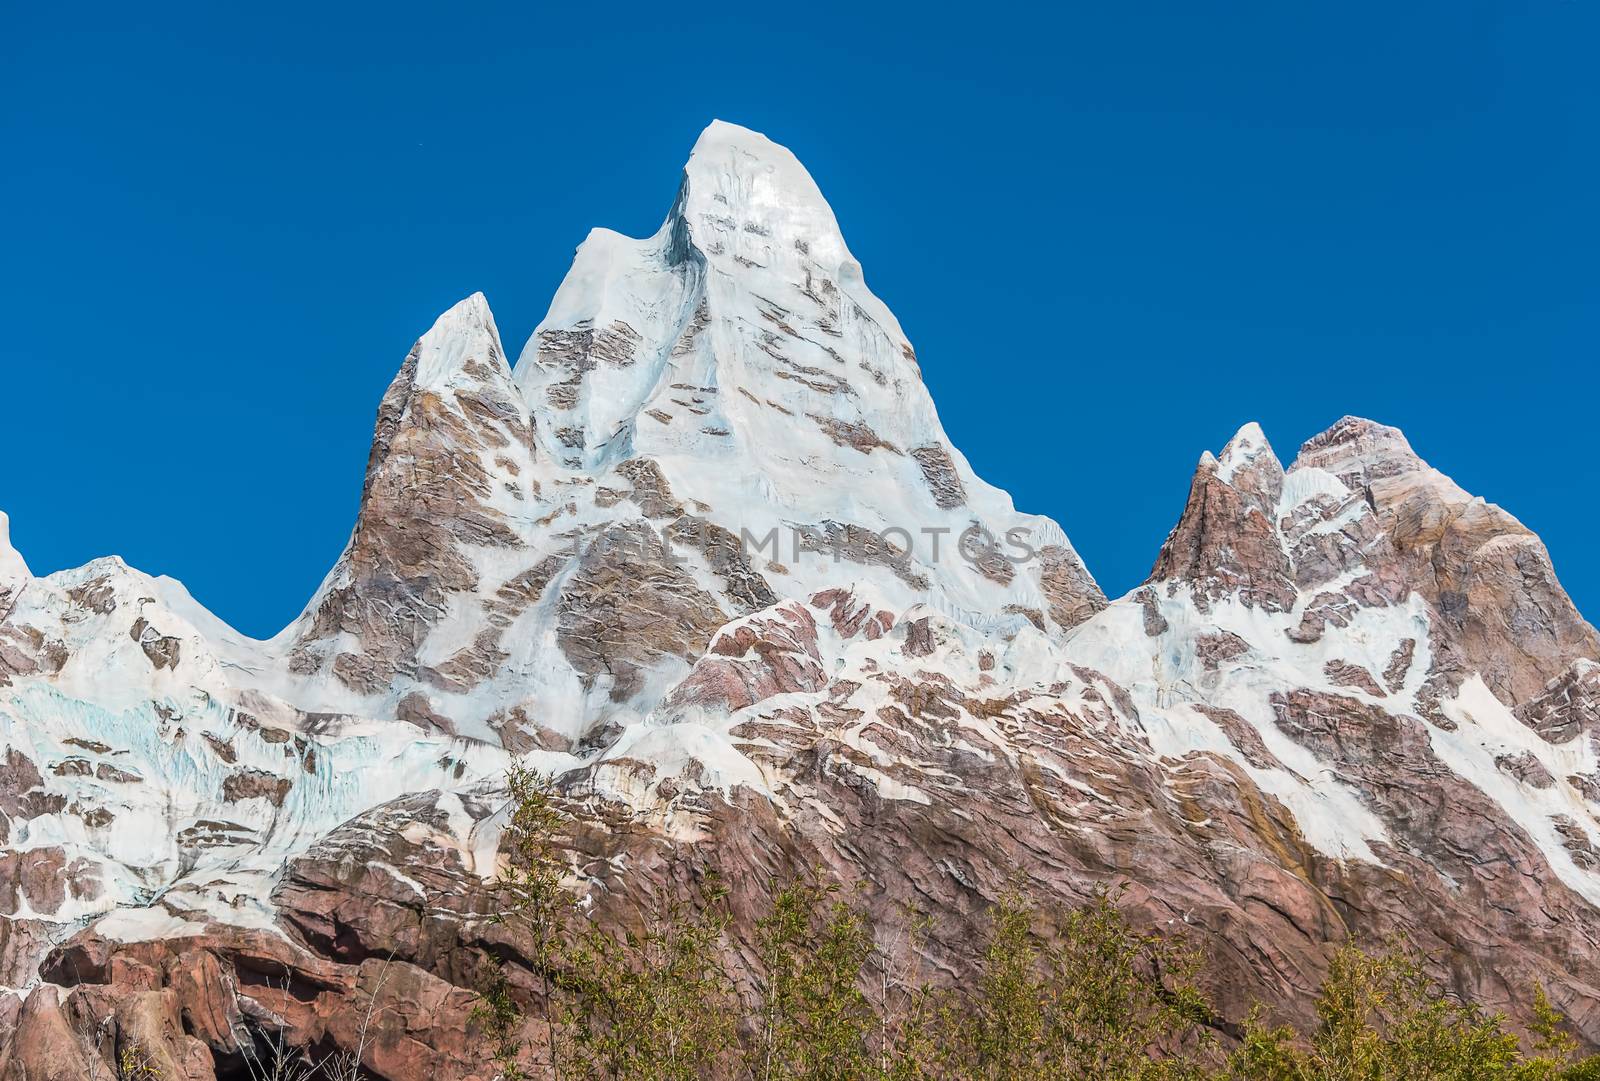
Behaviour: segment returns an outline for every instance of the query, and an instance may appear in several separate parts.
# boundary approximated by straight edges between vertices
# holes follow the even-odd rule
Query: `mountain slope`
[[[716,870],[734,891],[734,938],[745,943],[771,877],[822,865],[855,882],[886,928],[914,901],[933,916],[926,951],[939,972],[965,972],[985,904],[1020,873],[1041,897],[1080,899],[1113,884],[1142,924],[1185,927],[1207,945],[1218,1000],[1235,1011],[1254,998],[1302,1014],[1337,942],[1407,934],[1463,992],[1509,1008],[1537,981],[1592,1042],[1600,1042],[1600,989],[1591,978],[1600,932],[1600,641],[1567,599],[1536,536],[1421,462],[1398,431],[1350,417],[1308,442],[1286,469],[1255,424],[1198,465],[1188,501],[1144,586],[1109,604],[1059,528],[980,480],[944,434],[904,332],[868,288],[818,187],[791,154],[758,134],[717,122],[697,142],[661,230],[646,240],[594,231],[514,367],[481,294],[460,302],[419,339],[382,400],[352,539],[301,616],[269,643],[234,633],[173,583],[107,560],[36,579],[0,532],[0,987],[0,1080],[93,1075],[101,1052],[80,1036],[85,1017],[139,1035],[174,1079],[229,1076],[250,1033],[280,1029],[299,1046],[352,1046],[351,1018],[382,972],[407,1008],[384,1014],[367,1066],[384,1079],[480,1076],[466,1023],[485,951],[526,956],[514,933],[486,918],[505,812],[498,779],[516,759],[553,775],[571,822],[572,883],[600,919],[634,927],[677,884]]]

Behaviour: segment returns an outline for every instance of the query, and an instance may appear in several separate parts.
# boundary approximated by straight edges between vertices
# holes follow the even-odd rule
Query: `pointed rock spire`
[[[467,382],[487,383],[508,381],[510,373],[496,325],[484,294],[477,291],[443,313],[415,345],[416,367],[414,382],[419,386],[434,386]]]
[[[409,426],[442,435],[454,429],[480,450],[517,446],[525,456],[532,456],[532,434],[525,406],[514,386],[494,320],[482,293],[475,293],[450,308],[417,340],[380,404],[366,484],[368,493],[401,428]]]
[[[632,461],[648,461],[681,501],[730,534],[763,537],[773,529],[808,551],[854,549],[854,560],[906,590],[905,603],[922,603],[930,591],[957,610],[1011,618],[1022,612],[1065,629],[1105,603],[1103,596],[1056,524],[1017,513],[1008,497],[979,480],[942,428],[910,344],[888,308],[870,292],[815,181],[789,150],[748,129],[717,121],[703,132],[686,165],[678,194],[659,232],[639,241],[597,229],[581,245],[555,300],[516,364],[515,381],[530,406],[542,452],[562,467],[598,480],[601,492],[625,491],[632,482],[605,476]],[[801,579],[786,588],[813,590],[832,584],[834,576],[792,548],[780,572]],[[909,560],[893,556],[874,540],[888,530],[916,538]],[[988,536],[964,558],[928,538],[961,535]],[[1039,559],[1014,561],[994,538],[1026,538]]]
[[[1303,444],[1291,468],[1318,468],[1337,476],[1353,490],[1359,491],[1373,481],[1427,468],[1399,429],[1348,414],[1326,430]]]
[[[30,572],[22,556],[11,544],[9,530],[9,519],[5,512],[0,511],[0,619],[4,616],[5,610],[18,591],[20,585],[30,577]]]
[[[291,667],[299,674],[330,673],[333,687],[359,698],[385,693],[397,697],[410,679],[429,678],[448,685],[455,676],[419,663],[431,629],[452,614],[452,595],[473,593],[481,585],[477,550],[524,548],[526,505],[538,494],[532,433],[525,407],[512,382],[492,316],[482,294],[474,294],[448,310],[414,346],[381,402],[355,531],[338,564],[292,632]],[[460,667],[494,667],[492,643]]]
[[[676,208],[702,251],[715,258],[733,259],[746,248],[760,248],[764,251],[800,250],[822,264],[835,267],[852,260],[832,210],[812,176],[790,150],[749,129],[717,119],[702,132],[685,167],[685,192]]]
[[[1282,611],[1292,607],[1297,594],[1290,560],[1276,522],[1277,503],[1282,490],[1284,472],[1259,425],[1251,421],[1239,429],[1218,458],[1204,453],[1196,470],[1183,514],[1161,549],[1149,582],[1188,582],[1201,603],[1237,591],[1245,603]]]
[[[1283,484],[1284,470],[1258,423],[1248,422],[1242,426],[1224,448],[1218,460],[1217,475],[1219,480],[1234,487],[1269,520],[1274,519]]]
[[[1281,473],[1282,469],[1259,423],[1253,421],[1243,424],[1225,446],[1219,458],[1219,473],[1224,481],[1231,480],[1232,474],[1242,468],[1248,467],[1264,459],[1277,466],[1277,471]]]

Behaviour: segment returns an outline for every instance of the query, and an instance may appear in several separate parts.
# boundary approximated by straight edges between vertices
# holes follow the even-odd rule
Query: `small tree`
[[[878,948],[869,962],[877,969],[878,1018],[876,1074],[885,1081],[932,1081],[942,1075],[942,1034],[954,1029],[947,1016],[948,996],[931,988],[922,970],[922,952],[933,921],[924,913],[908,906],[902,913],[906,928],[898,944]]]
[[[502,846],[508,856],[495,881],[498,907],[490,916],[494,922],[509,925],[521,932],[529,946],[527,958],[540,984],[545,1014],[549,1075],[559,1081],[561,1074],[557,1047],[555,975],[574,898],[562,886],[569,869],[557,839],[566,817],[558,805],[549,778],[518,763],[506,772],[509,818]],[[500,959],[489,960],[479,981],[479,1002],[473,1013],[495,1044],[495,1057],[505,1081],[518,1081],[526,1075],[519,1064],[524,1050],[520,1037],[522,1017]]]
[[[1424,972],[1416,958],[1402,951],[1375,957],[1349,945],[1335,955],[1317,1007],[1319,1025],[1311,1041],[1310,1063],[1329,1081],[1365,1081],[1369,1078],[1404,1078],[1413,1081],[1479,1081],[1512,1076],[1520,1058],[1517,1038],[1505,1030],[1502,1018],[1451,998]]]
[[[524,1048],[521,1035],[524,1014],[511,994],[502,961],[490,956],[479,973],[476,987],[478,999],[471,1012],[471,1020],[478,1025],[489,1043],[491,1057],[498,1067],[501,1081],[525,1081],[527,1075],[521,1065]]]
[[[838,897],[839,885],[796,880],[776,892],[772,909],[757,925],[757,946],[764,970],[756,1038],[747,1056],[749,1074],[758,1081],[855,1081],[872,1076],[875,1066],[870,1042],[879,1022],[863,990],[864,969],[876,950],[865,916]]]
[[[584,933],[571,950],[564,983],[569,1025],[568,1066],[588,1077],[625,1081],[691,1081],[713,1075],[727,1061],[735,1042],[737,1001],[721,957],[722,936],[727,925],[726,891],[715,884],[701,907],[692,911],[674,902],[643,931],[619,935],[595,928]]]
[[[1297,1044],[1298,1035],[1293,1028],[1286,1026],[1271,1027],[1266,1023],[1264,1011],[1256,1006],[1245,1021],[1240,1045],[1233,1050],[1217,1075],[1217,1081],[1312,1081],[1305,1055]]]
[[[1003,895],[991,911],[991,927],[974,995],[964,1011],[962,1027],[947,1037],[969,1076],[995,1081],[1041,1076],[1046,1054],[1046,990],[1041,971],[1041,950],[1032,928],[1033,912],[1015,889]]]
[[[1054,944],[1045,951],[1053,991],[1050,1008],[1056,1056],[1087,1081],[1180,1077],[1192,1075],[1191,1053],[1208,1051],[1211,1033],[1204,1026],[1214,1018],[1214,1010],[1197,985],[1204,955],[1178,934],[1146,934],[1135,931],[1107,894],[1099,894],[1088,904],[1069,912]]]
[[[117,1081],[163,1081],[163,1076],[153,1060],[144,1047],[136,1042],[129,1042],[121,1047],[117,1057]]]
[[[1244,1038],[1219,1077],[1228,1081],[1584,1081],[1588,1064],[1570,1065],[1578,1047],[1542,991],[1535,991],[1532,1054],[1525,1054],[1503,1016],[1457,1000],[1427,974],[1416,957],[1403,949],[1376,956],[1347,945],[1334,956],[1317,1001],[1318,1027],[1302,1040],[1290,1027],[1265,1028],[1257,1011],[1246,1024]]]
[[[1533,1056],[1524,1062],[1517,1081],[1585,1081],[1589,1078],[1600,1080],[1600,1059],[1592,1059],[1586,1064],[1573,1064],[1579,1049],[1578,1041],[1567,1031],[1566,1019],[1551,1003],[1543,988],[1535,988],[1533,1009],[1534,1019],[1531,1027]]]
[[[1035,933],[1035,912],[1015,889],[1002,896],[992,911],[992,926],[974,995],[951,1011],[962,1019],[959,1031],[946,1041],[960,1060],[958,1076],[990,1079],[1069,1078],[1075,1081],[1138,1081],[1199,1076],[1192,1052],[1209,1045],[1200,1024],[1211,1012],[1195,983],[1201,957],[1178,939],[1137,933],[1105,894],[1057,919],[1053,933],[1045,940]]]

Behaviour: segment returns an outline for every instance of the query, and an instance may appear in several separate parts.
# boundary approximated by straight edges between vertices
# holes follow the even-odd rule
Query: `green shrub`
[[[757,951],[763,968],[753,1041],[745,1056],[747,1073],[757,1081],[856,1081],[877,1071],[870,1042],[879,1027],[878,1018],[864,991],[866,967],[876,952],[865,916],[841,899],[837,884],[820,885],[808,880],[790,883],[777,891],[770,912],[757,923]]]
[[[728,921],[724,891],[715,888],[704,904],[693,910],[674,904],[643,931],[618,935],[592,927],[580,935],[568,955],[568,965],[561,980],[569,1052],[564,1056],[571,1076],[630,1081],[692,1081],[726,1072],[735,1048],[737,1000],[721,959],[721,939]]]

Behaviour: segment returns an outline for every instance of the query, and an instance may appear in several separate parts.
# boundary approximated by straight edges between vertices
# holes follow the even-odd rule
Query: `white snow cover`
[[[30,572],[21,554],[11,545],[9,517],[0,510],[0,598],[15,590],[21,581],[30,577]]]
[[[1309,594],[1291,614],[1271,613],[1227,598],[1201,614],[1186,591],[1170,597],[1156,590],[1158,610],[1168,629],[1155,639],[1145,634],[1143,604],[1132,596],[1120,599],[1075,632],[1066,650],[1074,661],[1102,672],[1129,691],[1139,709],[1141,722],[1156,752],[1176,758],[1206,750],[1235,760],[1262,790],[1278,797],[1294,814],[1305,838],[1326,855],[1381,863],[1368,842],[1390,840],[1386,830],[1355,789],[1277,727],[1270,695],[1296,686],[1365,697],[1328,681],[1322,670],[1328,660],[1347,660],[1381,673],[1390,653],[1406,637],[1426,642],[1426,616],[1420,601],[1392,609],[1362,609],[1348,628],[1332,628],[1317,642],[1302,646],[1282,632],[1297,624]],[[1264,769],[1252,764],[1221,728],[1195,709],[1197,704],[1232,709],[1255,728],[1267,748],[1285,769]],[[1205,668],[1195,641],[1201,634],[1233,633],[1249,645],[1249,651],[1213,670]],[[1407,680],[1413,694],[1428,667],[1424,644]]]
[[[1288,805],[1307,840],[1326,855],[1381,863],[1370,843],[1389,841],[1387,832],[1353,783],[1341,777],[1278,728],[1272,695],[1299,688],[1350,697],[1399,716],[1418,719],[1425,712],[1418,697],[1431,666],[1428,605],[1415,593],[1388,608],[1351,605],[1347,623],[1329,622],[1314,642],[1299,642],[1290,636],[1309,607],[1339,593],[1367,571],[1359,566],[1333,579],[1306,587],[1289,611],[1277,612],[1228,596],[1199,608],[1187,583],[1158,583],[1123,597],[1071,633],[1064,651],[1075,661],[1105,673],[1131,692],[1154,749],[1174,757],[1205,750],[1232,758],[1265,790]],[[1534,840],[1562,882],[1600,905],[1600,876],[1576,864],[1555,827],[1557,814],[1566,816],[1596,844],[1600,844],[1600,817],[1568,778],[1595,772],[1596,747],[1588,738],[1554,746],[1516,719],[1475,674],[1440,709],[1459,727],[1453,732],[1427,725],[1434,752],[1451,770],[1483,791]],[[1328,469],[1296,462],[1284,473],[1276,523],[1317,499],[1328,509],[1302,536],[1341,532],[1372,512],[1367,502]],[[1374,480],[1375,484],[1422,485],[1448,504],[1472,500],[1444,475],[1420,462],[1397,430],[1378,428],[1378,443],[1367,454],[1402,458],[1409,468],[1399,477]],[[1263,769],[1248,762],[1243,752],[1197,706],[1231,709],[1251,725],[1284,769]],[[1412,654],[1398,690],[1378,696],[1329,678],[1324,666],[1339,661],[1380,677],[1408,640]],[[1276,459],[1258,424],[1246,424],[1218,459],[1217,476],[1230,484],[1244,464]],[[1557,781],[1543,790],[1496,767],[1497,756],[1529,752]],[[1200,648],[1203,636],[1234,635],[1248,647],[1209,669]],[[1367,477],[1369,457],[1347,456],[1327,463],[1341,474]],[[1164,630],[1148,633],[1146,607],[1152,605]]]
[[[1226,446],[1219,458],[1218,475],[1224,482],[1231,482],[1235,473],[1242,467],[1264,459],[1277,465],[1277,459],[1263,431],[1257,422],[1249,422],[1242,426]]]
[[[151,578],[110,557],[29,582],[3,626],[28,626],[61,647],[62,667],[48,679],[14,678],[0,689],[0,754],[18,752],[39,770],[46,793],[64,797],[60,811],[11,821],[7,847],[19,851],[58,845],[89,861],[105,892],[82,900],[71,896],[55,911],[18,914],[73,922],[120,905],[163,904],[163,910],[263,927],[273,925],[268,894],[285,860],[366,808],[408,793],[478,781],[502,773],[511,758],[496,745],[429,734],[397,721],[328,717],[314,723],[279,698],[235,686],[208,639],[223,626],[172,580]],[[278,800],[228,786],[243,779],[285,784]],[[171,916],[122,922],[119,927],[157,931],[170,927]],[[178,658],[175,666],[155,667],[144,646]],[[570,756],[542,756],[546,769],[571,766]],[[238,650],[247,639],[222,635],[224,646]]]
[[[475,383],[476,379],[466,372],[464,366],[469,359],[503,355],[499,351],[499,335],[484,294],[477,292],[454,306],[440,317],[418,343],[416,350],[418,357],[416,380],[418,386],[440,387],[461,383]]]
[[[996,615],[1010,605],[1047,609],[1034,578],[1024,573],[1002,588],[954,554],[955,538],[976,521],[998,540],[1013,528],[1034,547],[1071,545],[1054,521],[1016,512],[1008,495],[979,480],[945,435],[905,334],[887,307],[870,292],[816,183],[788,150],[747,129],[716,121],[701,136],[688,162],[678,199],[659,231],[647,240],[631,240],[604,229],[591,233],[513,371],[549,458],[594,473],[617,461],[639,455],[658,462],[677,497],[691,501],[712,521],[760,540],[777,528],[782,544],[765,571],[796,595],[819,588],[838,577],[830,555],[793,551],[791,527],[833,522],[908,531],[913,560],[930,581],[924,588],[880,568],[860,571],[904,606],[931,601],[952,610]],[[628,364],[599,363],[585,374],[575,410],[552,405],[551,390],[571,377],[554,335],[590,330],[602,335],[622,324],[639,341]],[[938,506],[912,450],[928,446],[948,453],[965,498],[959,507]],[[559,440],[577,426],[586,437],[580,449]],[[942,531],[938,557],[927,530]]]
[[[1600,876],[1578,866],[1555,828],[1555,816],[1566,816],[1586,834],[1591,845],[1600,847],[1600,825],[1588,800],[1566,779],[1579,774],[1595,774],[1598,753],[1592,739],[1580,739],[1554,746],[1515,718],[1483,682],[1481,676],[1474,675],[1461,686],[1456,696],[1441,703],[1444,714],[1458,726],[1454,732],[1430,727],[1433,750],[1448,767],[1490,796],[1512,821],[1533,837],[1561,880],[1590,901],[1600,906]],[[1502,755],[1531,754],[1556,780],[1543,789],[1523,782],[1497,767],[1496,759]]]

